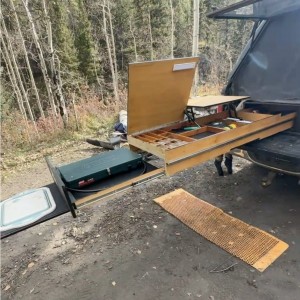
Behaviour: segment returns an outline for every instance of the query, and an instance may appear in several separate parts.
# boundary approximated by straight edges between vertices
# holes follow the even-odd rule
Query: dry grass
[[[32,153],[37,152],[44,148],[55,148],[60,144],[69,141],[81,140],[88,137],[99,138],[108,136],[113,129],[113,125],[117,122],[119,110],[126,109],[127,96],[125,92],[120,91],[120,100],[117,104],[113,99],[106,99],[107,106],[101,101],[97,95],[91,92],[85,91],[80,99],[76,99],[75,107],[71,103],[68,108],[68,113],[69,119],[67,128],[64,128],[62,119],[58,116],[55,120],[49,113],[48,117],[37,120],[36,124],[37,132],[33,123],[24,121],[20,113],[16,111],[11,113],[6,119],[1,121],[1,162],[3,167],[6,160],[12,161],[12,157],[18,163],[19,157],[21,161],[27,160],[26,157],[32,155]],[[77,115],[77,122],[75,116],[75,111]]]
[[[62,119],[58,117],[54,120],[50,114],[45,118],[40,118],[36,123],[38,134],[32,122],[25,122],[17,111],[13,112],[4,120],[2,120],[1,137],[1,163],[2,167],[6,165],[13,167],[26,161],[27,163],[33,156],[37,159],[42,157],[46,149],[48,154],[54,151],[59,151],[60,145],[71,143],[88,138],[99,138],[104,139],[108,138],[113,129],[114,125],[118,120],[118,112],[122,109],[126,110],[127,102],[127,90],[120,91],[120,100],[118,103],[111,98],[105,98],[107,105],[93,92],[88,90],[83,90],[80,98],[76,99],[75,106],[71,103],[68,107],[68,113],[69,119],[67,128],[64,128]],[[199,95],[207,95],[220,94],[221,87],[217,86],[212,86],[206,85],[199,88]],[[75,116],[75,111],[77,115],[77,122]],[[42,155],[35,155],[38,153]]]

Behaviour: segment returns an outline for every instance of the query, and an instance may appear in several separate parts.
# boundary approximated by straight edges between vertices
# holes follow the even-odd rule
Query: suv
[[[229,76],[228,82],[223,91],[224,95],[245,95],[250,96],[250,100],[245,103],[246,108],[253,108],[263,112],[278,112],[285,113],[293,111],[297,113],[293,128],[265,139],[252,142],[241,147],[243,156],[253,162],[270,170],[275,173],[280,172],[300,177],[300,36],[299,32],[300,26],[300,0],[245,0],[208,14],[208,17],[218,19],[253,19],[254,25],[250,39]]]

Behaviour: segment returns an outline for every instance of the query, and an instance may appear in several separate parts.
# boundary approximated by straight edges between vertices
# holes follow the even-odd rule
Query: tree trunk
[[[97,82],[100,88],[101,100],[102,102],[104,99],[103,94],[103,90],[101,81],[98,75],[96,64],[95,57],[94,57],[93,61],[95,74]]]
[[[151,19],[150,10],[148,13],[148,24],[149,28],[150,42],[150,52],[151,60],[154,60],[153,45],[152,29],[151,23]]]
[[[194,9],[193,14],[193,35],[192,52],[192,56],[197,56],[198,54],[199,28],[199,0],[194,0],[193,9]]]
[[[23,5],[26,11],[27,16],[30,24],[31,26],[31,32],[33,39],[34,43],[37,48],[38,55],[41,67],[41,71],[42,71],[48,96],[50,103],[54,120],[57,115],[51,84],[51,80],[49,77],[46,64],[41,46],[34,22],[30,11],[28,7],[28,3],[27,0],[22,0]]]
[[[198,56],[199,36],[199,0],[194,0],[193,5],[193,10],[194,8],[193,15],[193,35],[192,52],[192,56]],[[196,96],[198,93],[199,76],[198,71],[198,65],[195,72],[194,81],[193,92]]]
[[[104,1],[104,5],[102,6],[103,20],[103,29],[106,41],[107,48],[110,66],[113,84],[113,86],[115,99],[118,103],[119,99],[118,88],[116,80],[114,64],[113,65],[113,60],[112,56],[111,47],[109,39],[109,34],[108,34],[106,22],[107,22],[105,9],[106,1]]]
[[[47,34],[48,44],[50,55],[50,69],[53,88],[56,97],[58,101],[59,105],[60,114],[63,120],[64,126],[65,129],[67,126],[68,121],[68,117],[65,100],[62,90],[62,85],[60,73],[60,66],[57,70],[56,66],[55,59],[57,60],[59,67],[60,65],[59,59],[56,55],[53,47],[52,30],[52,26],[48,12],[46,4],[46,0],[42,0],[44,13],[45,17],[46,26]]]
[[[32,87],[33,90],[36,97],[36,99],[40,113],[41,117],[44,118],[45,118],[44,112],[42,107],[41,102],[39,95],[38,90],[36,86],[34,77],[32,71],[28,56],[27,50],[25,44],[24,38],[22,33],[21,28],[19,21],[18,15],[17,15],[13,0],[10,0],[10,3],[12,7],[16,22],[18,31],[21,39],[21,42],[24,53],[26,63],[29,74]]]
[[[1,53],[3,54],[2,57],[5,63],[8,75],[10,79],[14,92],[16,96],[18,105],[23,119],[25,123],[26,128],[26,132],[29,142],[31,142],[30,132],[26,113],[23,103],[22,95],[18,85],[16,77],[13,66],[12,65],[10,57],[3,39],[2,31],[1,33],[1,40],[2,46]]]
[[[135,58],[135,62],[139,61],[138,60],[137,49],[136,39],[132,28],[132,21],[130,17],[129,22],[129,26],[131,34],[133,38],[134,48]]]
[[[76,129],[78,132],[80,127],[79,124],[78,118],[75,102],[75,93],[72,93],[72,101],[74,112],[75,119],[76,125]]]
[[[117,64],[116,51],[114,35],[112,23],[112,20],[110,8],[110,1],[108,0],[107,4],[108,14],[109,21],[110,27],[110,34],[112,43],[113,61],[115,72],[115,79],[117,87],[118,89],[118,71]]]
[[[6,38],[8,49],[6,47],[6,50],[10,50],[7,53],[9,58],[9,54],[10,55],[14,71],[16,75],[19,84],[18,86],[20,87],[24,101],[26,105],[30,120],[31,120],[38,135],[38,130],[36,124],[35,119],[32,112],[27,93],[24,86],[16,59],[14,53],[13,48],[11,44],[6,26],[3,17],[2,13],[1,11],[0,15],[2,19],[2,26],[4,31],[4,35]],[[3,37],[1,34],[3,45],[5,45],[5,41]]]
[[[17,81],[14,69],[12,65],[11,59],[9,55],[8,51],[3,39],[3,35],[1,33],[1,39],[2,47],[1,51],[3,55],[2,56],[3,59],[13,88],[21,114],[25,121],[26,119],[27,121],[27,116],[25,108],[24,108],[22,96],[21,92],[19,88],[18,81]]]
[[[171,40],[170,45],[171,49],[169,50],[171,50],[170,57],[173,58],[174,58],[174,15],[173,4],[173,0],[169,0],[170,6],[171,22]]]

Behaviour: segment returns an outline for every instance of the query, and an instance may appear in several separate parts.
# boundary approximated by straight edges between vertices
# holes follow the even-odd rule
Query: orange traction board
[[[173,215],[186,225],[213,243],[262,272],[284,252],[288,248],[288,244],[265,232],[225,213],[220,209],[194,196],[182,189],[178,189],[170,193],[153,200],[168,212]]]

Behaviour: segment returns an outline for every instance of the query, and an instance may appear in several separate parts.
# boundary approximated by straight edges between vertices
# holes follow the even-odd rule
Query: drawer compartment
[[[189,100],[195,70],[199,59],[192,57],[139,63],[129,64],[128,125],[128,141],[132,149],[140,149],[155,155],[163,159],[165,163],[165,171],[169,176],[177,172],[213,158],[251,141],[267,137],[288,129],[292,127],[295,113],[285,114],[264,114],[248,109],[239,112],[231,111],[226,111],[197,118],[194,122],[184,121],[184,113],[188,115],[189,119],[193,119],[194,115],[192,108],[197,107],[205,108],[223,103],[230,103],[229,108],[233,109],[235,102],[249,97],[245,96],[217,96],[197,97]]]
[[[286,115],[277,114],[275,115],[261,114],[247,110],[238,112],[237,118],[229,118],[229,112],[223,112],[207,116],[196,119],[196,123],[200,125],[200,129],[195,127],[195,123],[181,122],[158,129],[128,136],[129,143],[133,146],[153,154],[165,160],[166,173],[170,175],[225,153],[232,149],[251,141],[264,138],[292,127],[295,113],[291,113]]]

